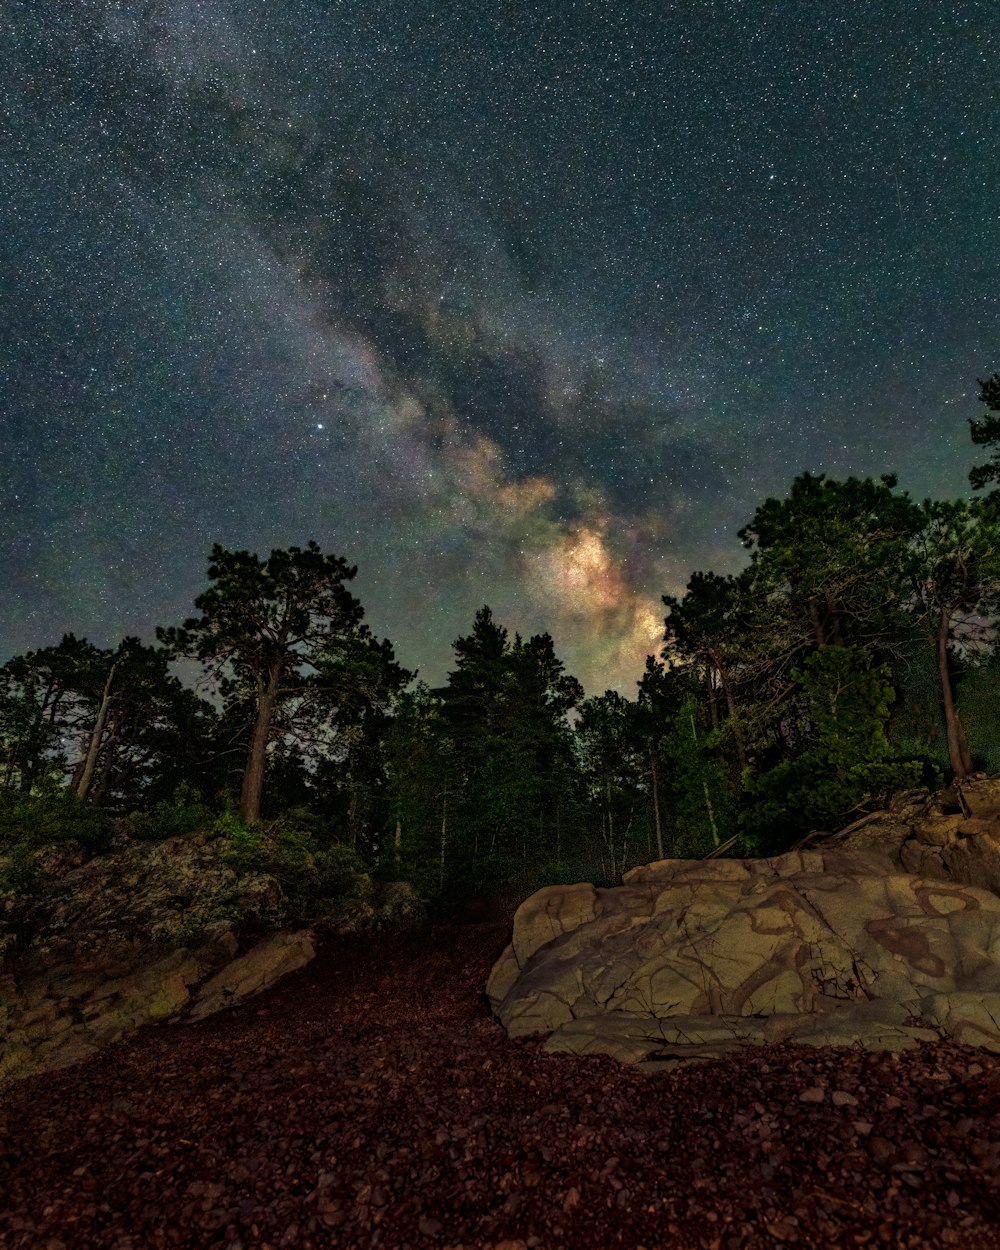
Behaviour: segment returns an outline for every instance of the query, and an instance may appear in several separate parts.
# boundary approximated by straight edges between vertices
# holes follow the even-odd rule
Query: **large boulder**
[[[496,1015],[512,1036],[545,1033],[549,1050],[608,1054],[650,1067],[715,1056],[742,1044],[776,1041],[898,1050],[946,1035],[1000,1052],[1000,898],[989,890],[961,881],[914,876],[898,868],[898,850],[823,848],[761,860],[662,861],[628,872],[620,888],[548,887],[526,900],[515,916],[512,941],[494,968],[486,988]]]

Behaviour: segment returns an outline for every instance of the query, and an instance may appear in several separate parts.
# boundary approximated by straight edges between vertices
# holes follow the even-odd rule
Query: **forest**
[[[476,898],[522,896],[540,885],[581,880],[611,884],[628,868],[657,858],[778,854],[814,830],[835,829],[898,791],[1000,767],[1000,656],[995,625],[1000,608],[1000,491],[986,489],[1000,477],[1000,373],[979,384],[987,415],[970,423],[972,439],[991,459],[971,471],[972,499],[913,501],[889,474],[877,480],[801,474],[783,498],[762,502],[739,535],[748,557],[739,575],[693,572],[682,597],[666,595],[663,651],[648,659],[633,700],[611,690],[589,697],[565,669],[550,635],[512,636],[485,605],[455,644],[446,683],[431,689],[400,665],[390,642],[373,636],[350,586],[357,569],[311,542],[262,556],[214,547],[193,618],[159,629],[151,646],[132,636],[107,649],[71,634],[0,666],[0,889],[30,889],[36,849],[54,842],[76,843],[87,854],[102,853],[120,835],[157,841],[211,828],[240,853],[292,880],[317,874],[330,889],[356,871],[408,882],[439,910]]]

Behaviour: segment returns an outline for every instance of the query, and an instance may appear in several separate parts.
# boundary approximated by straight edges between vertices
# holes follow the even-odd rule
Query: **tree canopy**
[[[612,689],[587,698],[548,633],[514,634],[484,604],[452,646],[451,671],[437,688],[414,682],[387,640],[374,637],[351,587],[357,569],[311,542],[259,555],[215,545],[192,618],[157,630],[156,647],[130,637],[105,648],[71,634],[0,665],[0,844],[62,825],[93,848],[108,840],[111,818],[146,836],[167,836],[213,817],[246,834],[261,821],[293,822],[299,855],[355,855],[383,875],[405,876],[437,902],[480,895],[520,896],[538,884],[579,879],[611,884],[628,867],[654,858],[782,851],[815,828],[836,826],[883,802],[893,790],[1000,765],[1000,650],[1000,490],[976,498],[914,501],[888,476],[839,480],[807,473],[794,478],[785,497],[764,499],[740,533],[746,564],[739,573],[692,572],[683,593],[664,595],[663,647],[647,663],[633,695]],[[1000,480],[1000,414],[971,422],[973,443],[994,455],[970,475],[977,488]],[[1000,413],[1000,373],[979,385],[990,415]]]

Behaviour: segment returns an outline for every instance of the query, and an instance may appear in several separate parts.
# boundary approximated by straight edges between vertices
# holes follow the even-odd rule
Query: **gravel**
[[[482,988],[509,930],[492,924],[436,927],[425,933],[329,942],[311,965],[262,997],[199,1024],[150,1029],[85,1064],[0,1089],[0,1246],[14,1250],[158,1250],[162,1247],[224,1247],[229,1250],[416,1248],[722,1250],[775,1246],[1000,1248],[1000,1057],[948,1042],[893,1056],[842,1048],[749,1047],[724,1060],[645,1076],[610,1059],[546,1055],[539,1041],[510,1041],[489,1015]]]

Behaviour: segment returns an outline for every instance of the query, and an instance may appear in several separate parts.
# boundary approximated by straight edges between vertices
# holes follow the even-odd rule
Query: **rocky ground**
[[[313,962],[264,996],[201,1022],[148,1029],[76,1067],[15,1082],[0,1091],[0,1246],[14,1250],[331,1247],[488,1247],[492,1250],[733,1247],[1000,1247],[1000,1057],[953,1043],[933,1044],[897,1055],[785,1046],[747,1049],[720,1061],[646,1076],[609,1058],[545,1054],[535,1040],[510,1040],[489,1015],[482,987],[509,934],[509,926],[441,926],[427,933],[332,940]]]

